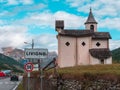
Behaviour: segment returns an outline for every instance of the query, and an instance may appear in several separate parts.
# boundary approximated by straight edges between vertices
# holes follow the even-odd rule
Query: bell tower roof
[[[96,19],[95,21],[94,17],[92,13],[92,9],[90,8],[89,16],[88,17],[86,22],[85,23],[85,24],[89,24],[92,23],[97,24]]]

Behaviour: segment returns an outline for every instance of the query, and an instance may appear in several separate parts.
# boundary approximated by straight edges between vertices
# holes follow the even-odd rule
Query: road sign
[[[29,62],[24,65],[24,69],[28,72],[32,72],[32,71],[34,67],[34,65],[30,62]]]
[[[47,58],[48,54],[48,49],[25,49],[25,58],[32,59],[36,59]]]

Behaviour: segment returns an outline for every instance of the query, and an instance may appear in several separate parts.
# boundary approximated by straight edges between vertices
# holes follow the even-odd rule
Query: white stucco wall
[[[69,67],[77,65],[90,65],[101,64],[101,61],[96,58],[92,57],[89,52],[89,49],[96,48],[104,48],[108,48],[108,41],[106,40],[94,40],[90,38],[92,37],[77,37],[79,38],[74,37],[60,36],[58,36],[58,66],[61,67]],[[104,64],[112,64],[112,58],[108,58],[107,60],[104,60]],[[101,45],[98,47],[96,45],[96,44],[98,41]],[[67,45],[64,43],[69,42],[70,44],[69,46],[65,46]],[[85,46],[82,45],[82,42],[85,42]]]
[[[90,64],[90,59],[89,50],[91,41],[91,37],[81,37],[77,39],[77,45],[78,49],[77,50],[78,52],[77,57],[78,61],[78,65],[86,65]],[[83,47],[82,43],[85,42],[85,44]]]
[[[91,61],[91,65],[100,64],[101,64],[101,61],[98,59],[91,56],[90,57]],[[105,59],[104,60],[104,64],[112,64],[112,57],[109,58]]]
[[[108,41],[106,40],[94,40],[93,38],[92,43],[92,48],[107,48],[108,46]],[[97,41],[98,43],[99,41],[100,45],[99,47],[97,46],[96,46]]]
[[[91,65],[100,64],[100,61],[98,59],[91,56],[90,57],[90,63]]]
[[[112,57],[109,58],[105,60],[105,64],[112,64]]]
[[[76,62],[76,38],[71,37],[59,36],[58,37],[59,41],[58,39],[59,43],[58,41],[58,50],[59,48],[58,53],[59,53],[58,56],[58,66],[63,67],[75,66]],[[65,46],[67,45],[64,43],[68,42],[71,44],[69,46]]]

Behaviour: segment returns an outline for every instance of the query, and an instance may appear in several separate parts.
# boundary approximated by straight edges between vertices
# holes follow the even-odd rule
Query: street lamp
[[[32,38],[32,43],[24,42],[26,44],[30,44],[32,47],[33,50],[34,46],[34,40]]]

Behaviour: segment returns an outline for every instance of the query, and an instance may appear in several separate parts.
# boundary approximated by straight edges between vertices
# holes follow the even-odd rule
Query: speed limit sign
[[[26,63],[24,66],[24,70],[25,68],[26,72],[32,72],[32,71],[34,67],[34,65],[30,62]]]

